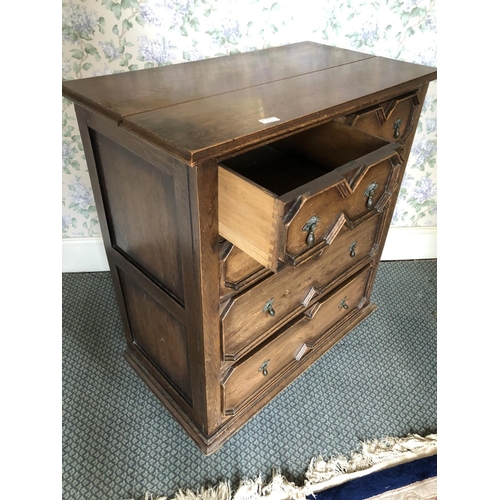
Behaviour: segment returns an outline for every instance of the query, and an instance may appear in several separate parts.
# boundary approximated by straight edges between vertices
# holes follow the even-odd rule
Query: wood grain
[[[244,145],[238,138],[245,138],[245,143],[305,125],[323,120],[367,103],[373,104],[387,97],[387,92],[406,92],[435,77],[436,71],[432,68],[376,57],[328,69],[202,99],[125,117],[121,126],[145,135],[152,140],[163,144],[168,149],[188,161],[195,163],[208,157],[232,154]],[[265,125],[258,120],[268,117],[277,117],[281,121]]]
[[[418,92],[413,92],[387,101],[345,117],[344,122],[350,126],[386,140],[404,143],[410,134],[417,126],[419,103]],[[401,120],[398,135],[394,126],[397,120]]]
[[[267,146],[253,150],[225,161],[219,166],[219,230],[222,236],[240,248],[251,257],[269,269],[277,271],[279,261],[296,260],[299,255],[310,250],[307,241],[308,233],[304,229],[313,216],[320,218],[314,233],[317,244],[326,238],[341,215],[353,222],[375,208],[386,194],[390,194],[388,187],[394,164],[386,158],[395,155],[394,146],[379,139],[334,122],[296,134]],[[373,183],[377,184],[372,200],[372,208],[367,206],[366,189]]]
[[[264,50],[244,53],[143,70],[63,82],[63,95],[74,101],[111,117],[118,121],[128,115],[140,113],[200,99],[296,76],[369,58],[375,56],[362,53],[309,42],[303,42]]]
[[[230,293],[241,290],[258,276],[261,276],[268,271],[258,262],[252,258],[246,253],[228,241],[224,241],[221,245],[220,292],[221,297],[225,297]]]
[[[127,343],[125,358],[206,455],[215,451],[289,383],[374,310],[370,295],[428,83],[436,77],[436,69],[306,42],[247,54],[63,83],[63,95],[74,100],[108,258]],[[304,222],[315,212],[322,213],[317,235],[320,242],[304,250]],[[366,183],[379,183],[371,208],[366,206]],[[263,301],[273,297],[275,316],[263,314]],[[394,138],[394,120],[404,115],[400,137]],[[270,359],[268,376],[258,371],[264,360]],[[266,124],[258,120],[276,115],[279,121]],[[348,309],[339,304],[346,297]]]
[[[180,227],[177,212],[179,206],[176,202],[174,176],[157,168],[121,147],[100,133],[92,132],[91,136],[108,216],[108,224],[111,234],[113,245],[134,260],[136,264],[156,280],[183,305],[184,299],[184,286],[182,278],[181,257],[179,242]]]
[[[342,126],[337,122],[332,120],[319,126],[288,136],[283,139],[278,139],[272,143],[272,148],[278,150],[288,157],[299,159],[323,173],[330,172],[354,160],[358,159],[378,150],[387,145],[388,141],[378,138],[373,135],[360,131],[357,127]]]
[[[347,224],[341,229],[331,244],[320,254],[295,268],[290,266],[286,267],[278,273],[269,277],[232,299],[226,308],[221,319],[221,324],[224,341],[224,354],[227,359],[238,359],[270,335],[292,316],[304,308],[303,302],[312,287],[318,292],[307,305],[312,304],[328,291],[345,272],[356,268],[356,265],[375,254],[378,246],[377,237],[381,220],[379,214],[374,213],[372,217],[362,224],[353,227]],[[263,311],[264,303],[273,298],[274,317]],[[352,258],[350,248],[353,243],[358,243]]]
[[[221,342],[219,320],[219,237],[218,230],[218,197],[217,193],[218,169],[215,161],[211,161],[202,168],[193,169],[186,166],[189,196],[187,200],[192,231],[186,231],[186,243],[190,243],[190,248],[185,248],[185,254],[191,257],[185,261],[185,274],[191,278],[186,285],[188,329],[192,342],[190,356],[196,366],[196,389],[199,396],[195,402],[195,411],[198,424],[208,438],[220,427],[222,419],[220,408],[221,390],[218,382],[221,364]]]
[[[230,241],[258,262],[268,268],[275,270],[277,264],[274,251],[275,241],[275,221],[276,215],[275,196],[222,167],[219,167],[219,231],[222,237]]]
[[[349,314],[365,304],[365,293],[369,271],[369,267],[334,291],[318,303],[309,308],[287,329],[271,339],[267,344],[242,362],[233,367],[228,378],[224,382],[224,408],[227,413],[233,415],[237,413],[238,407],[243,404],[252,396],[279,377],[280,373],[290,365],[304,361],[304,353],[312,350],[325,331],[340,321]],[[262,367],[267,360],[267,371],[264,376]],[[343,300],[347,308],[340,305]]]
[[[122,272],[120,278],[123,288],[133,341],[151,360],[178,391],[183,396],[190,402],[192,392],[190,378],[190,370],[187,343],[187,334],[185,326],[177,320],[153,298]]]

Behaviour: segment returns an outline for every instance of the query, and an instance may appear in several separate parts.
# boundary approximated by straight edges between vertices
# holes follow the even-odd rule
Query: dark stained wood
[[[184,63],[114,75],[106,75],[96,78],[67,81],[63,83],[63,95],[74,101],[103,113],[117,120],[129,115],[171,106],[177,104],[267,83],[346,64],[373,57],[367,54],[313,43],[305,42],[270,49]]]
[[[85,127],[95,131],[104,136],[141,159],[170,175],[173,175],[179,179],[183,177],[185,181],[187,175],[186,168],[186,163],[178,160],[171,155],[165,153],[164,149],[125,129],[111,119],[102,115],[84,110],[81,106],[76,106],[81,112],[85,112]]]
[[[190,376],[190,363],[188,353],[186,327],[178,321],[152,297],[148,294],[124,273],[119,273],[123,289],[132,335],[133,342],[145,353],[158,368],[169,382],[190,402],[192,394]]]
[[[334,171],[353,161],[366,156],[387,146],[391,141],[382,140],[369,134],[361,132],[354,127],[340,126],[334,120],[273,142],[272,147],[287,156],[297,157],[323,174]]]
[[[344,224],[330,245],[303,264],[296,267],[289,266],[233,298],[225,305],[221,319],[225,359],[236,361],[272,334],[292,317],[322,297],[340,280],[345,278],[347,272],[352,273],[376,253],[378,246],[377,236],[380,231],[381,216],[373,212],[371,219],[354,227],[349,224]],[[266,303],[272,299],[275,315],[273,316],[263,310]],[[351,256],[351,246],[355,243],[354,256]]]
[[[113,260],[113,250],[103,200],[103,195],[97,170],[88,124],[91,115],[83,108],[75,103],[75,110],[82,142],[84,150],[94,197],[105,249],[110,268],[110,272],[124,330],[125,337],[129,346],[132,345],[132,338],[128,321],[125,303],[116,265]],[[107,126],[110,120],[103,120]]]
[[[165,290],[161,287],[139,268],[133,264],[129,259],[120,252],[112,248],[109,254],[109,258],[119,270],[124,270],[127,274],[142,290],[159,303],[178,321],[184,325],[186,322],[186,309],[174,298],[169,294],[165,293]]]
[[[399,146],[359,133],[333,121],[316,129],[311,129],[272,144],[237,156],[221,163],[219,175],[220,233],[226,238],[264,266],[274,271],[278,269],[278,260],[299,263],[303,254],[318,250],[332,239],[339,228],[338,223],[340,215],[352,223],[372,211],[381,209],[391,193],[392,170],[399,166]],[[308,243],[308,232],[303,230],[312,217],[319,217],[314,234],[315,241],[312,247]],[[376,185],[371,198],[366,194],[370,185]]]
[[[204,432],[207,427],[205,384],[202,370],[205,354],[200,348],[203,344],[200,337],[207,327],[198,325],[198,312],[200,308],[199,279],[197,281],[193,251],[200,236],[193,235],[192,211],[198,214],[199,206],[191,207],[189,176],[190,167],[159,151],[157,147],[146,143],[117,126],[109,120],[77,106],[80,129],[85,146],[86,155],[95,195],[108,258],[128,344],[126,359],[154,392],[178,419],[191,437],[202,442],[209,440],[209,435]],[[108,227],[107,220],[112,220],[114,213],[108,215],[109,205],[104,202],[108,195],[108,189],[100,180],[102,172],[113,171],[117,166],[111,161],[100,162],[98,158],[100,153],[98,142],[90,138],[90,134],[101,137],[101,143],[111,142],[124,158],[131,171],[143,167],[160,177],[160,185],[153,183],[152,190],[159,189],[166,178],[174,186],[168,195],[175,196],[175,214],[182,229],[174,236],[161,227],[161,236],[166,240],[162,244],[178,245],[182,258],[180,264],[182,296],[186,297],[184,305],[172,299],[173,295],[159,288],[159,282],[134,261],[129,254],[114,248],[112,229]],[[119,277],[125,272],[139,286],[142,291],[157,302],[160,308],[177,320],[186,329],[187,349],[189,361],[190,398],[180,394],[179,390],[153,360],[156,348],[154,343],[145,343],[139,348],[132,333],[124,293],[124,285]],[[124,222],[127,231],[147,230],[149,211],[166,210],[171,200],[166,200],[166,206],[155,206],[155,198],[133,196],[141,214],[136,217],[144,215],[143,226],[138,228]],[[214,322],[218,329],[218,287],[209,281],[216,295],[207,299],[215,307]],[[137,327],[139,333],[147,336],[147,326]],[[212,256],[214,267],[218,266],[217,253]],[[204,225],[207,206],[203,203],[202,208]],[[218,377],[213,384],[220,392]],[[156,314],[156,320],[161,323],[160,315]],[[196,200],[198,190],[195,186],[194,192]],[[216,231],[214,238],[218,238]]]
[[[412,92],[410,93],[387,101],[344,117],[343,122],[357,129],[388,140],[404,144],[410,133],[417,127],[419,104],[418,92]],[[396,121],[400,124],[396,128]]]
[[[358,107],[363,100],[374,103],[387,98],[387,92],[408,92],[436,76],[436,69],[377,57],[262,85],[126,117],[123,121],[122,126],[146,135],[181,157],[195,163],[209,157],[231,154],[244,144],[235,139],[245,137],[245,143],[256,141],[270,134],[278,134],[307,124],[321,121],[339,114],[339,108],[343,111]],[[264,125],[258,120],[276,116],[280,121]]]
[[[401,166],[396,172],[392,187],[392,196],[386,208],[387,214],[386,213],[387,222],[381,226],[380,243],[379,253],[375,257],[373,262],[374,276],[376,276],[387,237],[390,228],[390,224],[396,205],[409,155],[417,129],[417,125],[413,125],[404,140],[403,148],[401,156],[402,161]],[[414,118],[417,122],[422,110],[428,88],[428,82],[414,92],[419,104]]]
[[[221,165],[225,166],[246,179],[272,193],[278,197],[303,186],[313,180],[320,178],[325,172],[320,170],[309,164],[295,155],[286,154],[281,152],[275,148],[273,142],[273,145],[258,148],[224,161]]]
[[[196,422],[196,413],[186,404],[183,405],[184,400],[178,400],[166,384],[165,378],[157,369],[154,365],[150,363],[140,350],[127,349],[124,353],[124,358],[153,393],[178,422],[189,437],[193,439],[203,453],[207,454],[215,451],[216,447],[210,444],[214,439],[206,435]]]
[[[63,95],[74,100],[111,273],[127,341],[126,360],[205,454],[214,452],[269,401],[375,309],[370,296],[428,83],[437,77],[434,69],[307,42],[241,55],[63,83]],[[314,214],[321,217],[313,247],[305,245],[304,223]],[[366,184],[378,183],[371,207],[367,207]],[[394,139],[394,119],[404,115],[400,136]],[[274,317],[262,311],[264,301],[273,298]],[[228,226],[239,242],[221,241]],[[249,253],[255,245],[265,247],[258,261]],[[280,121],[263,125],[257,120],[277,115]],[[257,371],[268,358],[268,376]],[[271,258],[274,274],[261,264]],[[340,304],[346,298],[347,310]]]
[[[174,177],[146,162],[97,132],[91,132],[91,136],[106,207],[107,218],[113,246],[125,254],[176,298],[182,305],[184,301],[184,285],[182,279],[181,256],[179,242],[179,233],[185,229],[179,225],[176,202]]]
[[[234,245],[229,242],[224,240],[221,244],[220,249],[220,294],[221,298],[229,295],[233,295],[236,291],[240,291],[251,284],[258,279],[270,273],[269,270],[253,259],[247,254]]]
[[[354,223],[366,217],[373,211],[381,211],[391,193],[391,182],[394,178],[393,170],[399,167],[399,156],[392,156],[389,158],[356,168],[361,171],[352,185],[345,183],[338,183],[329,189],[325,189],[315,196],[304,196],[301,200],[301,206],[293,212],[293,217],[288,219],[287,225],[285,249],[286,257],[294,261],[300,260],[301,253],[310,253],[323,247],[323,240],[327,242],[334,236],[337,229],[339,220]],[[314,232],[316,240],[315,246],[308,248],[307,241],[308,232],[303,229],[312,216],[321,217]],[[368,206],[369,196],[366,194],[372,184],[377,184],[372,197],[372,207]]]
[[[293,364],[305,361],[308,354],[314,349],[315,345],[325,332],[347,316],[363,306],[366,299],[365,293],[371,269],[368,267],[324,298],[303,312],[294,322],[278,335],[274,337],[257,352],[241,362],[234,365],[223,382],[224,388],[224,409],[226,414],[233,415],[237,413],[239,407],[248,401],[250,397],[255,395],[269,384],[273,383],[283,370]]]
[[[285,369],[274,384],[270,384],[261,391],[256,397],[251,399],[250,403],[238,409],[238,413],[233,416],[229,416],[225,419],[224,423],[212,437],[208,446],[207,453],[211,453],[217,450],[233,435],[240,429],[242,425],[254,416],[267,404],[319,358],[338,342],[354,328],[376,310],[376,306],[371,303],[366,303],[361,309],[357,309],[347,320],[335,325],[326,331],[305,360],[301,363],[295,363],[290,365],[286,371]],[[366,293],[369,293],[368,286]]]
[[[198,411],[203,430],[209,437],[220,425],[222,416],[220,409],[221,389],[219,383],[221,360],[221,345],[219,321],[219,260],[218,255],[220,238],[218,232],[217,164],[212,162],[199,169],[188,169],[189,202],[191,219],[192,253],[192,282],[188,293],[189,301],[189,328],[196,333],[197,345],[193,347],[193,355],[198,365],[199,375],[198,379],[200,398]]]

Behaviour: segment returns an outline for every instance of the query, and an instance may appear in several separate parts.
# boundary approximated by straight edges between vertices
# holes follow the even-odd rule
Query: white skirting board
[[[406,260],[433,259],[437,258],[437,227],[392,227],[389,232],[381,260]],[[109,271],[109,266],[107,261],[102,238],[62,238],[62,272],[90,272]]]
[[[412,260],[433,259],[437,259],[437,227],[390,227],[381,259],[384,261],[393,260]]]
[[[62,272],[90,272],[109,271],[109,267],[104,247],[103,241],[101,237],[94,237],[90,238],[62,238]]]

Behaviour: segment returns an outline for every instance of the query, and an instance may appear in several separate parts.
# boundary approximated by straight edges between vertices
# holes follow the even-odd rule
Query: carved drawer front
[[[332,121],[229,159],[219,164],[219,231],[222,236],[264,266],[276,272],[279,261],[297,264],[330,243],[340,226],[346,221],[354,223],[384,206],[391,193],[401,162],[399,152],[400,146]]]
[[[378,248],[378,238],[382,215],[374,212],[371,218],[354,227],[346,223],[340,228],[332,245],[297,267],[288,266],[276,274],[272,274],[267,278],[228,301],[223,310],[221,318],[221,326],[223,337],[224,359],[236,361],[268,337],[295,315],[299,314],[330,290],[349,270],[353,272],[374,255]]]
[[[224,409],[226,415],[234,415],[245,403],[278,380],[287,370],[292,370],[314,350],[317,345],[323,341],[333,333],[333,328],[340,325],[365,304],[367,297],[367,289],[372,267],[366,267],[346,283],[334,290],[320,301],[310,307],[254,354],[233,366],[223,380],[223,387]]]
[[[250,256],[231,243],[224,240],[220,245],[220,293],[221,297],[229,293],[233,293],[240,290],[254,282],[258,279],[271,272]]]
[[[408,136],[417,125],[418,117],[419,101],[418,92],[412,92],[384,102],[375,106],[369,107],[352,114],[345,117],[345,123],[357,129],[382,138],[386,140],[398,142],[403,144]]]

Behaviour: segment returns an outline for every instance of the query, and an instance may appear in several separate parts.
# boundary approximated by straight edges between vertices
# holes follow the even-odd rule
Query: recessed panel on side
[[[113,246],[118,249],[176,298],[180,303],[184,304],[184,289],[182,275],[181,255],[179,244],[180,225],[177,217],[179,208],[175,198],[175,178],[166,171],[161,170],[132,153],[98,132],[90,129],[95,158],[102,189],[107,219]]]
[[[124,272],[118,271],[125,301],[130,329],[133,341],[165,377],[172,386],[191,404],[192,400],[192,392],[190,376],[187,335],[186,327],[172,315],[154,298],[143,289]]]

